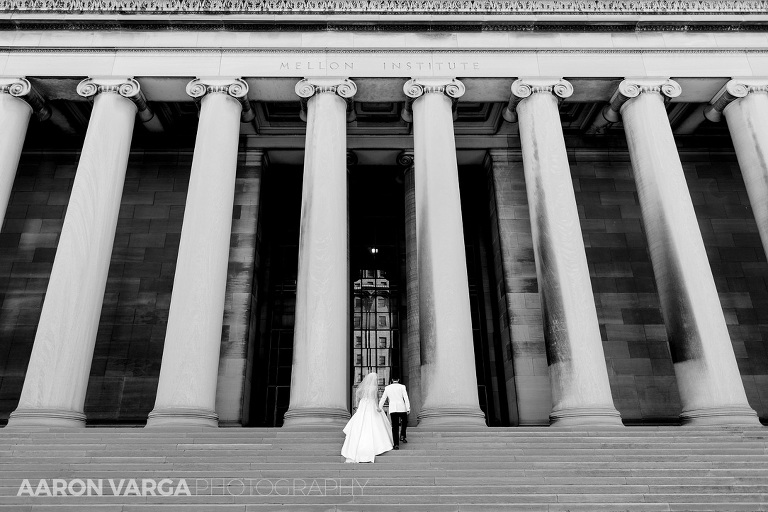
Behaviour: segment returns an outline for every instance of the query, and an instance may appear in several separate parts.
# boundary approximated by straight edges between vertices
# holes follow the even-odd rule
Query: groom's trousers
[[[399,440],[402,438],[406,438],[407,420],[407,412],[394,412],[390,414],[392,429],[393,442],[395,446],[399,446]]]

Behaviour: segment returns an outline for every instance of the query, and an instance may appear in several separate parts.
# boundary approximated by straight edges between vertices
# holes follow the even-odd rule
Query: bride
[[[356,392],[357,410],[342,431],[347,435],[340,453],[346,458],[346,462],[374,462],[375,456],[393,449],[393,442],[390,423],[386,415],[378,406],[378,396],[377,389],[378,377],[376,373],[369,373],[359,385]]]

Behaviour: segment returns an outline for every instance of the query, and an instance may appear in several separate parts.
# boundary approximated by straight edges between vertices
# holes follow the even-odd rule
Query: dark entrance
[[[380,389],[387,384],[391,375],[402,373],[401,333],[405,330],[405,301],[404,194],[402,172],[399,168],[382,166],[352,168],[349,177],[350,274],[350,360],[351,364],[350,403],[354,387],[368,372],[378,372]],[[289,405],[297,272],[302,170],[298,167],[276,166],[265,173],[262,218],[261,271],[259,278],[258,335],[256,340],[250,414],[251,426],[281,426]],[[483,171],[471,169],[461,174],[462,200],[479,401],[491,425],[508,424],[504,380],[494,369],[501,356],[495,340],[497,315],[489,294],[494,279],[489,269],[487,246],[487,209],[484,197],[485,184]]]
[[[352,288],[352,392],[367,373],[376,372],[379,378],[379,393],[388,384],[391,376],[400,375],[402,362],[400,346],[401,318],[400,312],[404,309],[404,291],[401,285],[405,271],[403,186],[400,169],[392,167],[362,167],[354,169],[350,176],[350,241]]]

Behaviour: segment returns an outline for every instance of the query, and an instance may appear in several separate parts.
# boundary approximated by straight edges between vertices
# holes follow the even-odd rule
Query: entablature
[[[395,31],[413,28],[424,31],[447,30],[561,31],[566,30],[638,31],[647,30],[706,30],[727,31],[738,29],[765,31],[765,24],[768,19],[768,0],[426,0],[37,0],[0,0],[0,26],[72,28],[88,30],[121,27],[166,28],[188,26],[197,29],[214,26],[220,29],[276,30],[293,29],[307,31],[340,30]]]

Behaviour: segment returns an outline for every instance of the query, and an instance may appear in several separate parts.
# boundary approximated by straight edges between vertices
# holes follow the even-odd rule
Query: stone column
[[[724,113],[757,224],[764,250],[768,255],[768,78],[736,79],[729,81],[715,97],[703,114],[712,121],[718,121]]]
[[[620,416],[613,404],[585,251],[558,108],[558,99],[571,96],[573,89],[569,82],[559,79],[532,79],[517,79],[512,86],[512,103],[504,116],[509,120],[518,119],[532,231],[533,244],[553,402],[550,418],[552,426],[597,425],[622,426]]]
[[[684,423],[697,425],[724,424],[758,425],[757,415],[748,404],[690,196],[665,109],[665,98],[677,97],[681,91],[677,82],[665,79],[628,79],[622,81],[611,103],[610,109],[621,114],[626,135],[641,208],[641,212],[668,337],[683,409],[681,417]]]
[[[419,424],[426,426],[451,425],[485,426],[483,411],[479,408],[462,218],[452,112],[456,100],[464,94],[464,85],[456,79],[439,78],[411,79],[404,86],[405,95],[412,100],[414,142],[416,231],[422,376],[422,407]]]
[[[414,426],[418,424],[418,419],[421,408],[421,354],[419,330],[419,292],[418,283],[416,233],[416,211],[415,200],[414,155],[412,150],[406,150],[399,154],[397,160],[398,164],[405,167],[404,174],[405,235],[406,265],[406,332],[403,338],[408,374],[407,389],[411,406],[411,413],[408,418],[410,425]]]
[[[35,112],[40,120],[50,118],[50,111],[42,99],[32,87],[29,81],[23,78],[0,77],[0,121],[3,127],[3,134],[0,138],[0,226],[4,218],[11,192],[31,114]]]
[[[248,110],[248,85],[241,79],[196,79],[187,84],[187,93],[200,102],[200,116],[187,196],[155,406],[148,418],[147,427],[162,426],[218,426],[215,404],[232,221],[241,115]]]
[[[349,418],[350,367],[349,363],[350,333],[347,183],[346,121],[347,103],[356,93],[356,85],[351,80],[335,78],[312,78],[299,81],[295,89],[302,102],[307,124],[303,180],[293,358],[289,409],[286,413],[284,425],[288,427],[325,425],[332,426],[343,425]]]
[[[84,403],[112,250],[136,114],[147,107],[137,81],[129,78],[84,79],[77,87],[79,95],[95,99],[62,230],[18,407],[10,416],[8,426],[76,427],[85,425]]]

